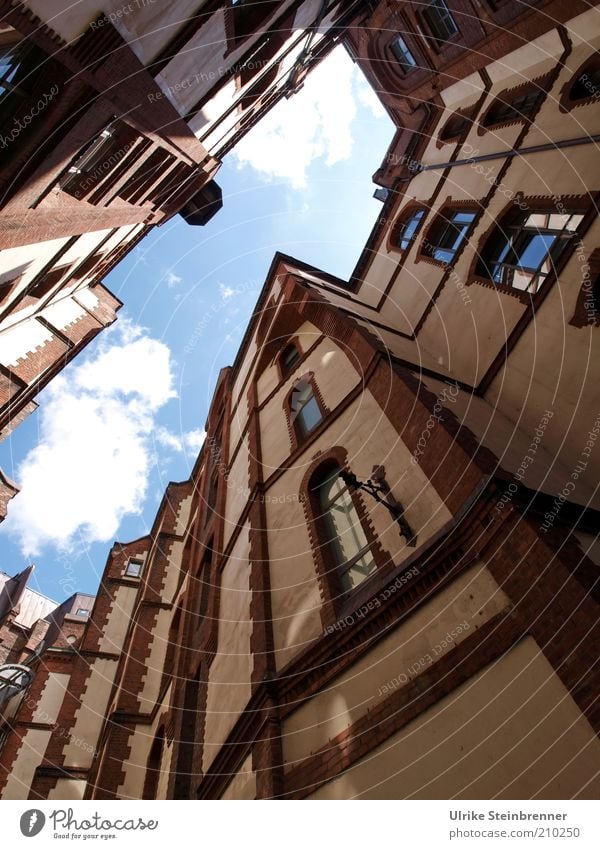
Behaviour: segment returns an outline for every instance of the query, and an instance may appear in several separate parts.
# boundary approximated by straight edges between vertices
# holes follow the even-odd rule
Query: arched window
[[[146,774],[142,796],[143,800],[156,799],[157,795],[158,785],[161,772],[162,757],[164,744],[164,729],[162,726],[157,733],[152,744],[148,758],[146,768]]]
[[[600,57],[594,56],[577,72],[569,89],[568,95],[571,102],[591,101],[600,101]]]
[[[495,229],[485,242],[475,269],[476,275],[487,279],[495,284],[534,294],[554,269],[557,261],[574,239],[578,228],[584,217],[581,211],[565,211],[564,206],[557,212],[558,204],[550,204],[548,208],[531,211],[525,210],[509,216]]]
[[[316,428],[323,418],[323,410],[315,392],[311,376],[307,375],[296,381],[289,397],[289,419],[299,440],[306,436]]]
[[[320,542],[325,546],[335,569],[335,576],[343,593],[351,591],[366,579],[377,567],[372,549],[376,541],[369,542],[362,525],[351,492],[340,476],[340,465],[330,463],[320,468],[312,478],[310,488],[314,506],[318,513],[318,523],[322,538]]]
[[[292,342],[285,347],[279,358],[279,363],[282,375],[283,378],[289,375],[299,361],[301,356],[298,348],[296,344]]]
[[[178,649],[180,648],[179,633],[181,618],[182,604],[180,603],[171,621],[167,641],[164,666],[165,674],[169,676],[174,674],[174,664],[177,658]]]
[[[197,622],[199,627],[208,609],[208,602],[212,576],[211,570],[213,554],[212,545],[212,537],[205,549],[201,564],[199,579],[200,583],[199,593],[198,614]]]
[[[206,510],[204,522],[207,523],[212,516],[216,505],[218,490],[218,468],[212,471],[212,473],[209,481],[206,498]]]
[[[392,241],[393,246],[405,251],[414,243],[417,234],[424,220],[427,210],[423,207],[413,208],[402,214],[395,226]]]
[[[524,86],[520,86],[512,92],[508,90],[499,95],[493,102],[482,119],[482,127],[488,128],[502,124],[517,122],[524,122],[533,116],[544,94],[543,90],[539,84],[534,83]]]
[[[448,265],[454,261],[457,252],[467,238],[469,234],[477,215],[476,210],[446,208],[439,213],[423,240],[422,254],[444,265]]]
[[[467,133],[471,127],[477,110],[477,105],[467,109],[455,112],[449,117],[440,130],[438,137],[439,141],[443,143],[458,139]]]

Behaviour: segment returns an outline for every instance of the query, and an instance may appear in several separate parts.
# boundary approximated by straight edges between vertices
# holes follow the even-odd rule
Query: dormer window
[[[128,577],[134,577],[136,578],[140,576],[142,570],[143,564],[142,560],[132,558],[128,562],[125,571],[125,575]]]

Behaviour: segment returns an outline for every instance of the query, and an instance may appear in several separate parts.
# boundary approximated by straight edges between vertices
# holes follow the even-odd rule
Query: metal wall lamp
[[[417,542],[417,537],[404,516],[404,509],[394,496],[385,478],[385,468],[381,466],[374,466],[370,478],[365,481],[360,481],[355,474],[344,470],[340,470],[340,476],[346,485],[357,490],[361,490],[368,493],[379,503],[385,507],[398,525],[402,534],[406,539],[406,546],[415,547]]]

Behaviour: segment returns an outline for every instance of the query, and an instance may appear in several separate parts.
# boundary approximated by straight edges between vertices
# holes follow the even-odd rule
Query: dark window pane
[[[284,375],[289,373],[300,358],[299,352],[295,345],[289,345],[284,351],[281,357],[281,367]]]
[[[458,28],[444,0],[434,0],[424,9],[423,14],[430,29],[437,42],[442,43],[448,40],[458,32]]]
[[[448,120],[444,126],[440,134],[440,140],[448,140],[462,134],[471,124],[471,120],[466,115],[455,115]]]
[[[425,249],[432,257],[440,262],[449,263],[453,261],[456,252],[466,237],[475,218],[476,212],[455,212],[437,225],[431,236],[431,244]]]
[[[534,111],[543,93],[544,92],[534,90],[509,100],[499,97],[488,113],[484,122],[485,126],[516,120],[521,120],[530,116]]]
[[[598,66],[586,69],[581,73],[578,76],[570,90],[569,95],[571,99],[576,101],[586,99],[592,97],[597,100],[600,99],[600,64]]]
[[[391,43],[391,49],[394,56],[404,71],[407,72],[418,66],[417,62],[404,39],[398,35]]]

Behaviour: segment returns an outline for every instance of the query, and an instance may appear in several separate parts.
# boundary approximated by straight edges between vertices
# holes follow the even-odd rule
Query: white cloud
[[[228,300],[234,296],[237,292],[237,290],[229,286],[219,283],[219,288],[222,300]]]
[[[113,539],[123,515],[140,512],[146,494],[151,462],[151,438],[154,433],[156,412],[174,395],[170,353],[166,345],[145,335],[139,327],[123,320],[102,340],[96,353],[83,364],[74,365],[57,377],[47,389],[41,408],[40,441],[26,456],[17,473],[22,490],[13,503],[2,529],[17,538],[24,554],[36,555],[48,544],[69,551],[83,538],[89,543]]]
[[[364,107],[370,110],[375,118],[382,118],[387,114],[380,100],[373,89],[369,84],[364,76],[356,68],[356,93],[359,103]]]
[[[172,288],[182,282],[183,278],[171,271],[169,271],[166,276],[166,282],[168,288]]]
[[[189,448],[190,450],[199,451],[203,444],[207,435],[206,430],[202,428],[188,432],[183,437],[185,446]]]
[[[198,429],[183,433],[179,435],[175,434],[163,427],[160,427],[155,430],[154,437],[161,446],[171,449],[177,452],[182,452],[187,449],[192,452],[197,452],[201,448],[206,436],[206,431],[203,429]]]
[[[302,90],[288,100],[284,99],[236,145],[233,155],[240,168],[248,164],[268,179],[289,180],[296,189],[306,186],[306,170],[315,159],[323,159],[328,167],[349,158],[352,150],[352,125],[357,113],[357,96],[358,76],[352,62],[343,48],[339,47],[309,75]]]

